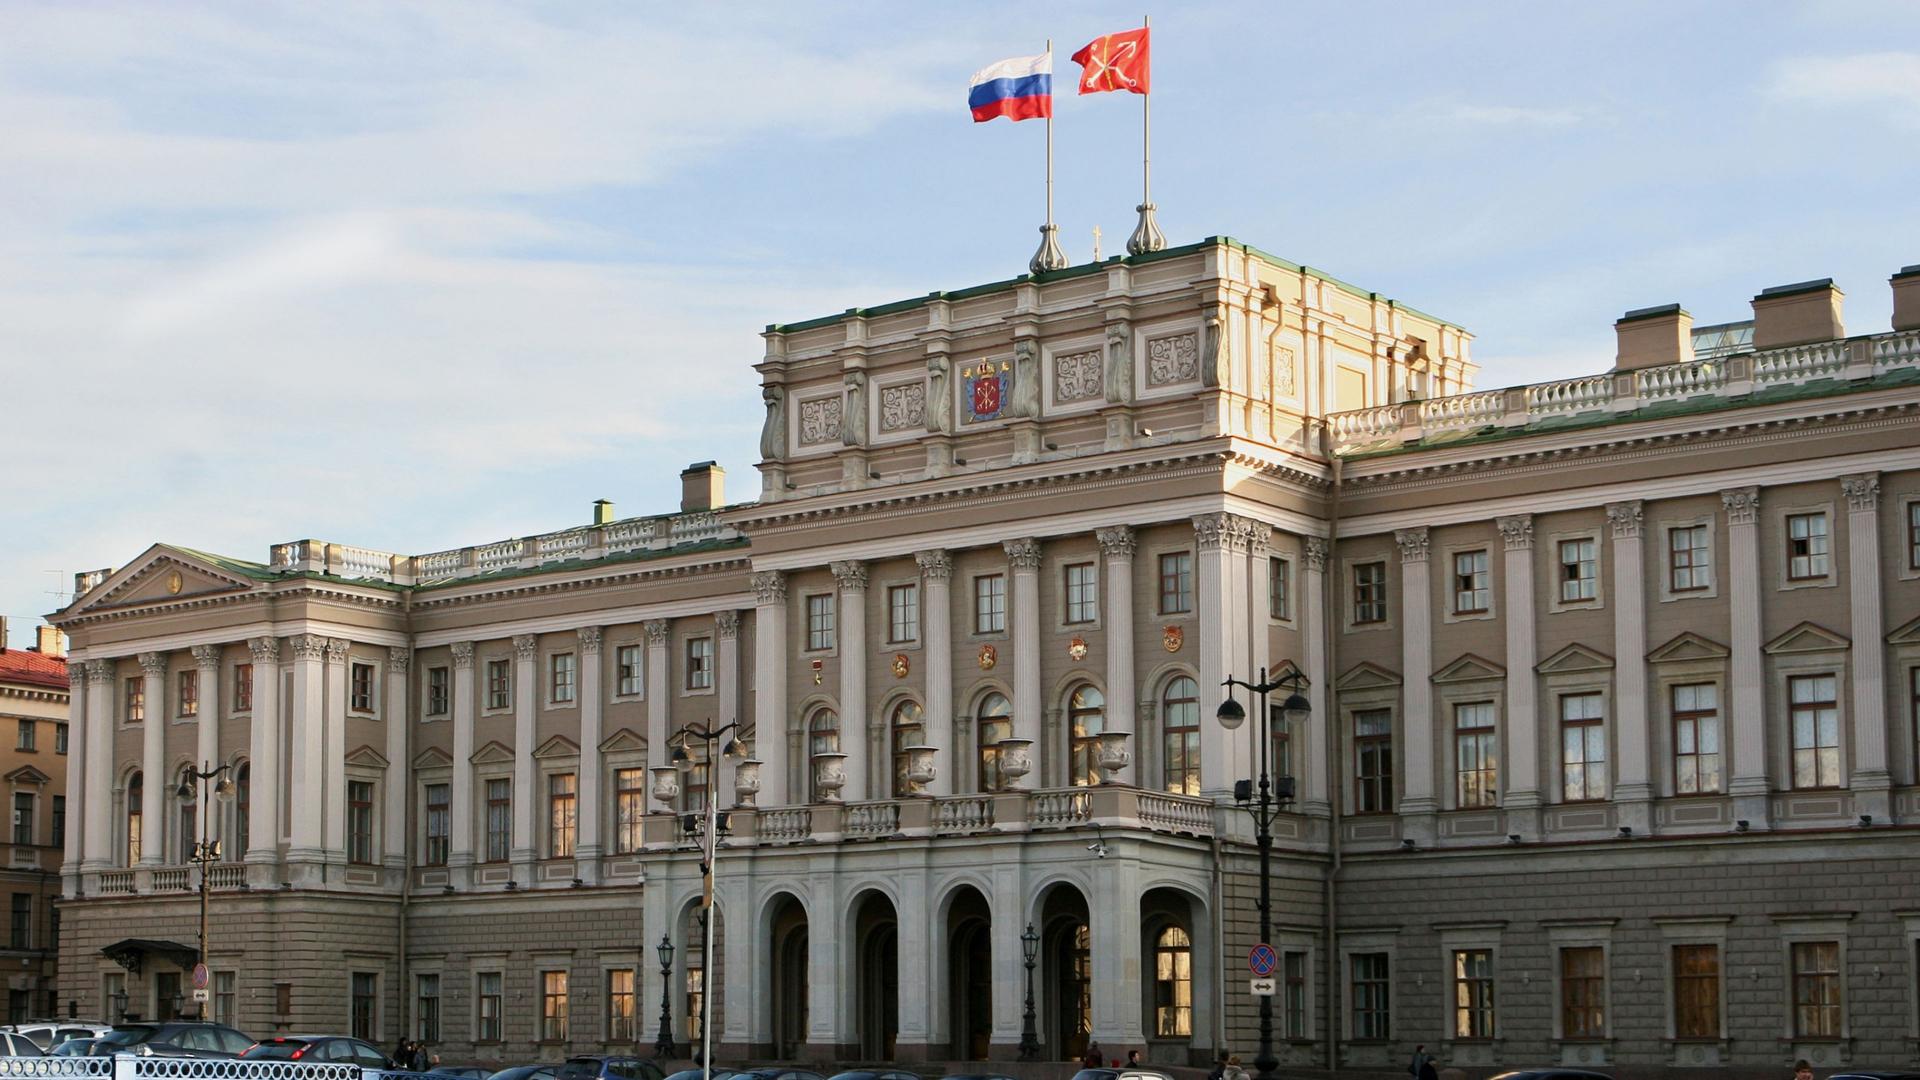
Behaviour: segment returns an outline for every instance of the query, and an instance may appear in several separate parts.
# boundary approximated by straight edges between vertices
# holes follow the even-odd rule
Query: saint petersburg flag
[[[969,105],[974,121],[983,122],[1003,116],[1015,121],[1036,118],[1050,118],[1052,110],[1051,76],[1053,55],[1049,51],[1037,56],[1010,58],[987,66],[973,76],[970,84]]]

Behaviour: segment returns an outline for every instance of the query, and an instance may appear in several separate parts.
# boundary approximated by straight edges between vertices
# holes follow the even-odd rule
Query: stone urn
[[[761,789],[762,783],[760,773],[762,762],[754,759],[748,759],[735,764],[735,782],[736,804],[741,807],[753,807],[757,805],[757,795]]]
[[[1001,770],[1008,780],[1010,787],[1017,787],[1020,780],[1032,771],[1032,754],[1033,740],[1021,738],[1011,738],[1002,740],[997,744],[1001,753]]]
[[[673,806],[677,799],[680,791],[678,770],[672,766],[652,768],[653,780],[652,793],[655,800],[669,807]]]
[[[1132,760],[1128,743],[1132,733],[1121,731],[1106,731],[1098,736],[1097,763],[1104,774],[1102,784],[1118,783],[1118,773],[1130,765]]]
[[[935,780],[937,773],[935,762],[937,748],[929,746],[906,747],[907,763],[906,777],[910,786],[910,793],[917,796],[928,794],[927,787]]]
[[[846,754],[836,752],[813,755],[814,785],[819,801],[830,803],[841,802],[841,793],[846,783]]]

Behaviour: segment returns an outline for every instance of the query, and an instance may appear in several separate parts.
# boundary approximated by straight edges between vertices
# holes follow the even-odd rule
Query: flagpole
[[[1148,91],[1142,94],[1143,106],[1143,201],[1136,209],[1140,216],[1136,228],[1127,241],[1126,248],[1129,254],[1138,255],[1165,249],[1166,240],[1155,219],[1155,208],[1150,191],[1150,74]],[[1150,17],[1143,15],[1143,29],[1150,32]],[[1144,46],[1150,50],[1150,33]]]
[[[1058,228],[1053,219],[1053,129],[1051,83],[1051,38],[1046,43],[1049,89],[1046,123],[1046,223],[1041,227],[1042,237],[1041,244],[1029,263],[1029,271],[1034,275],[1066,268],[1070,264],[1057,239]]]

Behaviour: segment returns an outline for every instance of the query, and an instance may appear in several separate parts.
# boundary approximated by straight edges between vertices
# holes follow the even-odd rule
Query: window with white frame
[[[1006,605],[1006,579],[1004,574],[989,574],[974,577],[975,612],[974,629],[976,634],[1000,633],[1005,631]]]
[[[568,990],[569,972],[565,970],[548,970],[540,972],[541,984],[540,1041],[552,1043],[566,1042],[569,1036],[569,1001]]]
[[[1490,701],[1455,704],[1456,805],[1462,809],[1491,807],[1497,805],[1497,771],[1498,753],[1494,705]]]
[[[1310,1037],[1308,1029],[1308,998],[1310,990],[1307,973],[1308,953],[1297,950],[1287,950],[1282,955],[1282,979],[1283,983],[1282,1022],[1284,1037],[1291,1039],[1305,1039]]]
[[[499,971],[481,971],[476,974],[476,1042],[495,1043],[502,1041],[503,1023],[503,995],[504,973]]]
[[[506,709],[510,706],[511,683],[511,663],[507,658],[487,660],[485,669],[487,694],[485,707],[490,710]]]
[[[687,639],[685,643],[685,688],[691,691],[711,690],[714,686],[714,643],[711,637],[701,636]]]
[[[427,670],[427,698],[425,712],[427,716],[442,716],[448,714],[450,707],[450,669],[444,666],[434,666]]]
[[[1393,753],[1391,723],[1391,711],[1387,709],[1364,709],[1353,713],[1355,753],[1355,805],[1357,813],[1391,813],[1394,807],[1393,786]]]
[[[919,587],[917,582],[891,586],[887,590],[889,642],[895,644],[910,644],[919,641]]]
[[[349,862],[364,865],[372,864],[374,860],[374,784],[370,781],[348,781],[347,836]]]
[[[1370,561],[1352,566],[1352,616],[1350,621],[1355,624],[1373,624],[1385,622],[1387,617],[1387,572],[1385,561]]]
[[[825,755],[841,754],[840,727],[837,713],[825,707],[815,710],[808,724],[810,800],[817,802],[821,800],[822,793],[819,787],[820,764]]]
[[[1098,619],[1097,577],[1094,564],[1089,562],[1070,564],[1063,566],[1065,605],[1065,622],[1069,624],[1090,623]]]
[[[425,825],[426,829],[425,862],[431,866],[446,866],[448,861],[450,838],[450,785],[443,783],[425,785]]]
[[[1454,553],[1453,558],[1453,610],[1455,614],[1480,614],[1489,611],[1490,598],[1489,553],[1485,549]]]
[[[1920,570],[1920,499],[1907,503],[1907,540],[1909,569]]]
[[[607,998],[606,1039],[613,1043],[633,1042],[637,1037],[636,1018],[636,971],[630,968],[620,968],[607,971]]]
[[[415,1037],[420,1042],[437,1043],[441,1040],[440,1025],[440,983],[441,977],[439,973],[416,973]]]
[[[1570,1040],[1591,1040],[1606,1037],[1606,974],[1605,949],[1599,945],[1585,946],[1562,947],[1559,951],[1561,1037]]]
[[[1682,795],[1719,793],[1722,789],[1721,727],[1718,703],[1718,685],[1713,683],[1677,684],[1670,688],[1675,792]]]
[[[1673,989],[1673,1016],[1675,1037],[1684,1040],[1719,1040],[1722,1036],[1721,1013],[1721,966],[1719,945],[1711,943],[1675,944],[1671,950]]]
[[[1001,765],[1001,742],[1012,737],[1010,701],[1002,694],[994,692],[986,695],[980,702],[975,719],[978,760],[977,790],[984,793],[1002,790],[1008,782]]]
[[[577,698],[577,676],[576,657],[572,652],[552,654],[548,660],[550,694],[549,699],[552,704],[572,704]]]
[[[511,841],[512,797],[512,781],[507,778],[491,778],[486,781],[485,826],[485,862],[505,862],[509,858]]]
[[[374,710],[374,664],[356,662],[351,665],[350,684],[350,709],[355,712],[370,713]]]
[[[1559,697],[1562,752],[1562,800],[1569,802],[1603,800],[1607,798],[1609,783],[1607,768],[1603,697],[1599,692],[1563,694]]]
[[[1790,944],[1793,1032],[1796,1038],[1828,1039],[1842,1037],[1842,986],[1839,943],[1834,941],[1797,941]]]
[[[615,652],[616,662],[617,694],[624,697],[636,697],[644,694],[644,672],[642,647],[636,643],[618,646]]]
[[[1196,681],[1183,675],[1169,680],[1163,692],[1161,704],[1162,732],[1162,755],[1165,791],[1196,796],[1200,793],[1199,702]]]
[[[1268,585],[1269,615],[1272,620],[1290,620],[1291,572],[1291,562],[1286,558],[1277,556],[1269,557],[1269,580]]]
[[[1835,788],[1840,786],[1839,731],[1836,676],[1829,674],[1790,677],[1788,681],[1792,751],[1792,786],[1797,789]]]
[[[1348,956],[1350,988],[1352,1039],[1358,1042],[1384,1042],[1391,1039],[1390,988],[1390,957],[1386,952],[1357,953]]]
[[[1826,578],[1829,574],[1829,541],[1827,516],[1823,511],[1788,515],[1786,521],[1788,568],[1787,578],[1792,581],[1802,581]]]
[[[1158,561],[1159,591],[1159,613],[1164,614],[1179,614],[1191,612],[1193,606],[1192,556],[1190,552],[1160,554]]]
[[[1560,599],[1562,603],[1576,603],[1593,600],[1597,597],[1597,543],[1592,537],[1561,540],[1558,545],[1560,572]]]
[[[184,670],[176,673],[177,697],[177,715],[184,718],[198,716],[198,673],[194,670]],[[356,703],[355,708],[360,708]]]
[[[577,800],[576,777],[574,773],[555,773],[548,776],[549,827],[548,832],[550,858],[571,858],[574,852],[577,824]]]
[[[830,651],[835,647],[836,623],[835,596],[830,593],[808,595],[805,599],[807,626],[807,651]]]
[[[910,748],[925,745],[923,709],[916,701],[903,700],[893,709],[890,723],[892,794],[894,798],[907,798],[914,792],[910,774]]]
[[[647,795],[644,768],[622,768],[615,771],[616,825],[615,854],[628,854],[640,850]]]
[[[1491,950],[1482,948],[1452,950],[1453,1019],[1450,1030],[1452,1038],[1459,1040],[1488,1040],[1495,1036],[1495,992],[1493,954]]]
[[[1668,529],[1669,565],[1669,591],[1676,593],[1703,591],[1711,585],[1711,563],[1709,529],[1705,523]]]

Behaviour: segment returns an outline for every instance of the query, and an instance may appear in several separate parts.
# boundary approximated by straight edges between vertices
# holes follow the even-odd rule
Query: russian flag
[[[985,122],[1002,115],[1014,121],[1050,117],[1052,110],[1051,76],[1051,51],[1035,56],[1010,58],[990,65],[975,74],[970,82],[969,105],[974,122]]]

